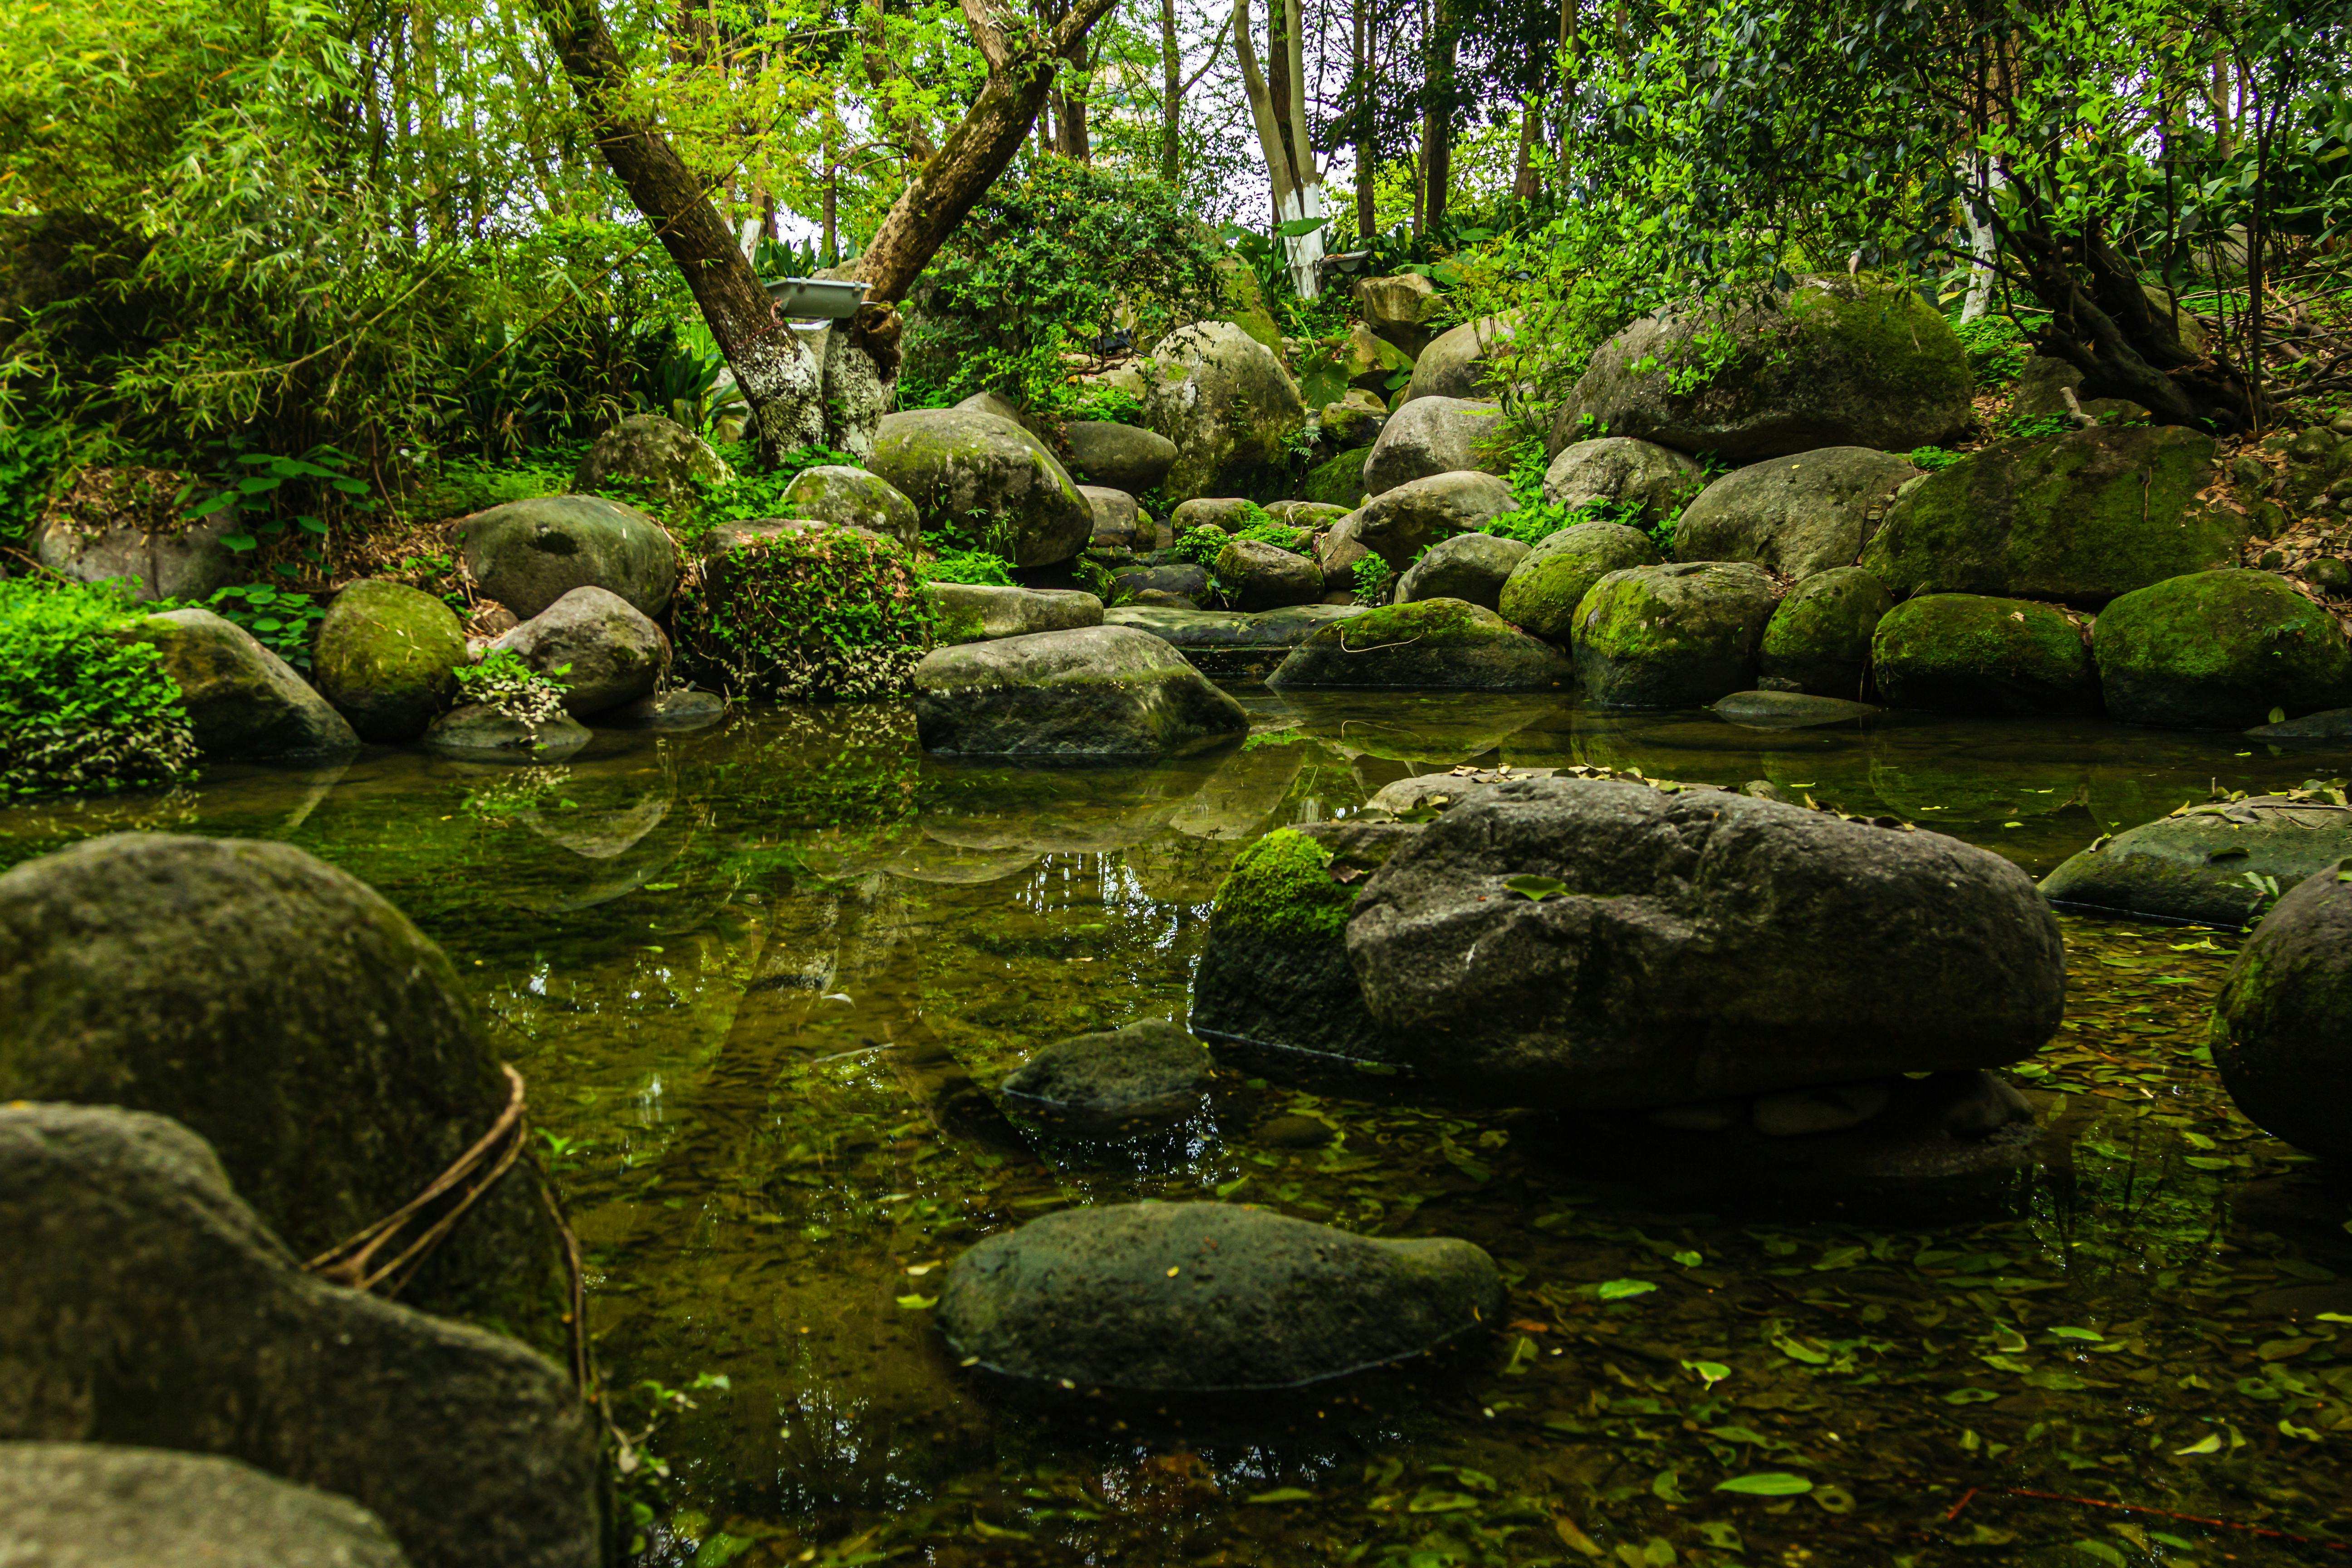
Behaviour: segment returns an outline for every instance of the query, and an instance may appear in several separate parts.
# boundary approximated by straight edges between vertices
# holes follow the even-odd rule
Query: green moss
[[[757,538],[707,563],[702,583],[679,595],[676,616],[679,655],[688,673],[740,695],[824,701],[887,695],[906,691],[913,668],[932,645],[936,599],[919,577],[912,556],[897,542],[850,528],[828,528]]]
[[[1762,675],[1796,680],[1803,690],[1849,698],[1856,694],[1868,663],[1873,636],[1878,622],[1893,608],[1893,598],[1875,578],[1859,567],[1843,567],[1814,574],[1800,582],[1787,595],[1765,629],[1759,663]]]
[[[1508,631],[1492,614],[1466,602],[1450,599],[1433,599],[1380,607],[1335,624],[1335,629],[1344,646],[1352,648],[1412,639],[1440,646],[1451,643],[1491,641]]]
[[[1212,926],[1219,936],[1308,942],[1330,942],[1344,931],[1356,896],[1352,888],[1330,879],[1331,851],[1303,832],[1281,828],[1243,849],[1213,899]]]
[[[2217,479],[2211,438],[2178,427],[2105,427],[1991,447],[1920,480],[1895,499],[1860,562],[1897,595],[1955,593],[2029,597],[2091,606],[2168,577],[2235,563],[2246,538],[2246,520],[2231,507],[2199,498]]]
[[[1363,473],[1370,448],[1344,451],[1307,472],[1298,492],[1304,500],[1349,508],[1359,506],[1365,497]]]
[[[2118,598],[2098,617],[2093,647],[2111,712],[2131,722],[2239,728],[2263,722],[2275,708],[2294,715],[2343,705],[2352,699],[2352,651],[2329,613],[2272,573],[2231,569],[2175,577]]]
[[[1860,290],[1807,289],[1792,301],[1790,317],[1806,335],[1833,339],[1838,357],[1874,367],[1874,384],[1899,388],[1923,400],[1966,399],[1972,384],[1968,362],[1948,321],[1906,284],[1894,279],[1864,279]]]
[[[1587,522],[1550,533],[1515,568],[1502,590],[1498,609],[1506,620],[1535,635],[1563,644],[1571,638],[1578,606],[1593,585],[1611,572],[1658,563],[1658,552],[1639,531],[1616,523]]]
[[[2099,703],[2098,677],[2077,625],[2047,605],[2013,599],[1952,594],[1926,595],[1899,604],[1879,622],[1872,642],[1873,670],[1883,695],[1895,705],[1962,712],[2009,713],[2095,711]]]
[[[321,624],[313,663],[321,691],[345,714],[362,739],[383,744],[414,740],[456,696],[457,670],[468,663],[464,635],[454,613],[437,598],[404,584],[371,580],[352,584],[338,595]]]

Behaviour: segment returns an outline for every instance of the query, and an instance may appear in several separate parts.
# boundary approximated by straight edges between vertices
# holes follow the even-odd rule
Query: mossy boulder
[[[349,755],[362,744],[351,723],[292,668],[243,628],[205,609],[188,608],[142,618],[113,635],[156,648],[161,668],[179,688],[197,747],[205,757],[225,760],[257,760]]]
[[[1160,342],[1144,371],[1144,424],[1177,445],[1179,456],[1160,483],[1161,494],[1176,503],[1196,496],[1262,493],[1285,467],[1292,440],[1306,424],[1307,409],[1297,386],[1274,350],[1231,321],[1202,321],[1180,330]]]
[[[391,905],[356,879],[285,844],[128,833],[88,840],[0,874],[0,1099],[116,1105],[171,1116],[212,1143],[239,1193],[302,1258],[323,1251],[404,1205],[492,1127],[509,1101],[509,1086],[448,958]],[[410,1305],[496,1328],[555,1356],[567,1353],[568,1290],[562,1243],[541,1201],[538,1170],[526,1160],[510,1170],[470,1209],[402,1293]]]
[[[1487,522],[1517,508],[1509,484],[1497,477],[1484,472],[1458,471],[1416,479],[1371,497],[1357,510],[1350,527],[1354,541],[1382,558],[1394,572],[1404,573],[1426,548],[1454,535],[1482,531]]]
[[[1690,563],[1631,568],[1606,574],[1589,591],[1575,615],[1574,667],[1586,700],[1604,707],[1654,708],[1701,706],[1754,686],[1762,636],[1780,597],[1769,574],[1748,563]]]
[[[2263,1130],[2296,1147],[2334,1161],[2352,1160],[2352,885],[2333,871],[2313,876],[2285,894],[2263,920],[2232,963],[2216,1003],[2210,1045],[2214,1063],[2238,1110]]]
[[[1179,1026],[1165,1020],[1150,1020],[1117,1030],[1077,1036],[1045,1047],[1003,1079],[999,1089],[1009,1105],[1065,1131],[1087,1136],[1106,1136],[1145,1130],[1199,1111],[1213,1079],[1214,1059]]]
[[[1555,452],[1589,432],[1589,418],[1604,435],[1642,438],[1690,453],[1711,451],[1739,464],[1827,447],[1854,446],[1897,451],[1955,439],[1971,417],[1971,382],[1965,352],[1949,324],[1905,281],[1864,276],[1802,278],[1793,289],[1728,309],[1694,305],[1643,318],[1600,348],[1555,420],[1549,444]]]
[[[1323,574],[1312,558],[1261,541],[1234,539],[1217,553],[1213,574],[1234,608],[1251,613],[1315,603],[1324,597]]]
[[[1818,573],[1798,583],[1786,594],[1763,633],[1759,672],[1766,680],[1790,683],[1795,689],[1822,696],[1857,699],[1867,684],[1873,637],[1879,621],[1895,606],[1891,594],[1864,568],[1848,566]]]
[[[1369,455],[1369,448],[1342,451],[1309,470],[1299,486],[1299,495],[1305,500],[1353,509],[1365,498],[1364,472]]]
[[[1751,561],[1794,579],[1853,564],[1898,488],[1921,473],[1902,457],[1864,447],[1838,447],[1779,457],[1739,468],[1710,484],[1684,508],[1674,531],[1677,559]]]
[[[1116,422],[1081,420],[1065,426],[1065,433],[1076,469],[1094,483],[1139,495],[1157,488],[1175,463],[1180,453],[1172,441],[1152,430]]]
[[[921,517],[914,503],[883,478],[866,469],[841,465],[824,465],[805,468],[794,478],[782,498],[786,510],[793,516],[827,524],[859,527],[890,537],[911,550],[920,543]]]
[[[1964,713],[2012,714],[2097,712],[2101,702],[2097,672],[2079,626],[2058,609],[2035,602],[1964,594],[1937,594],[1905,600],[1879,620],[1871,644],[1873,677],[1884,700],[1891,705]]]
[[[1515,569],[1530,552],[1527,543],[1479,532],[1454,535],[1433,545],[1398,580],[1394,602],[1451,598],[1495,609],[1502,589]]]
[[[1555,454],[1543,478],[1543,500],[1572,510],[1596,500],[1612,503],[1650,521],[1664,522],[1706,485],[1700,465],[1683,454],[1649,441],[1620,437],[1608,437],[1573,442]]]
[[[2273,573],[2227,568],[2172,578],[2116,598],[2098,616],[2092,647],[2110,715],[2129,722],[2180,727],[2243,728],[2263,722],[2274,710],[2293,717],[2352,702],[2352,650],[2332,615]]]
[[[585,495],[620,480],[663,504],[675,504],[691,499],[698,485],[721,485],[732,478],[731,470],[709,444],[672,419],[657,415],[637,413],[602,433],[583,456],[572,480],[573,490]]]
[[[619,595],[645,615],[658,617],[667,606],[678,577],[677,547],[667,533],[642,511],[599,496],[567,495],[513,501],[463,519],[455,526],[466,568],[483,593],[524,620],[536,616],[577,586],[599,586]]]
[[[1896,595],[1966,594],[2042,599],[2090,608],[2166,578],[2236,564],[2247,536],[2247,519],[2235,506],[2212,495],[2220,479],[2211,437],[2175,426],[2091,428],[1988,448],[1910,485],[1895,497],[1860,560]]]
[[[978,534],[977,547],[1003,556],[1017,566],[1045,565],[1070,559],[1084,548],[1093,529],[1093,510],[1058,459],[1034,434],[1008,418],[968,409],[924,409],[886,415],[877,426],[871,469],[913,502],[923,531],[959,531]]]
[[[1003,585],[933,583],[927,589],[938,615],[934,642],[942,646],[1096,626],[1103,623],[1104,605],[1097,595],[1075,590],[1043,590]]]
[[[2074,855],[2042,881],[2042,894],[2054,904],[2146,919],[2235,928],[2249,924],[2273,896],[2326,870],[2352,853],[2352,815],[2328,804],[2260,797],[2196,806],[2136,826]]]
[[[413,1568],[380,1520],[348,1499],[278,1479],[233,1458],[114,1444],[15,1442],[0,1446],[0,1517],[8,1520],[12,1560],[56,1568],[155,1568],[167,1564],[224,1568]]]
[[[1276,689],[1548,690],[1566,686],[1575,672],[1561,651],[1508,624],[1494,611],[1457,599],[1430,599],[1377,608],[1323,626],[1298,645],[1267,680]]]
[[[414,741],[457,694],[456,670],[469,662],[463,630],[453,611],[437,598],[403,584],[367,579],[352,584],[337,595],[321,621],[313,657],[313,673],[319,688],[363,740],[383,744]]]
[[[1577,608],[1594,584],[1613,572],[1660,563],[1660,554],[1648,536],[1624,524],[1595,521],[1572,525],[1544,537],[1513,569],[1497,602],[1504,619],[1548,640],[1566,645],[1571,638]]]

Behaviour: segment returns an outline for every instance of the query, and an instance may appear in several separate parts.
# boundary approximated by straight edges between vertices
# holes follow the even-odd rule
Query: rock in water
[[[1620,523],[1588,522],[1566,527],[1541,539],[1511,572],[1496,605],[1505,619],[1537,636],[1565,645],[1571,639],[1577,608],[1592,586],[1612,572],[1660,563],[1659,552],[1645,534]]]
[[[539,723],[523,721],[488,705],[476,703],[456,708],[436,719],[422,739],[425,749],[463,761],[503,764],[541,764],[561,762],[583,749],[593,736],[585,726],[562,714]]]
[[[1937,594],[1904,600],[1879,621],[1872,639],[1872,669],[1883,699],[1892,705],[1964,713],[2017,714],[2098,711],[2100,693],[2096,669],[2078,626],[2045,604],[1960,594]]]
[[[1175,463],[1180,453],[1174,442],[1152,430],[1108,421],[1071,421],[1064,430],[1077,468],[1092,482],[1138,496],[1159,487]]]
[[[1102,626],[939,648],[923,659],[914,674],[914,702],[923,749],[943,754],[1080,762],[1183,754],[1247,732],[1247,713],[1234,699],[1209,682],[1173,647],[1147,632],[1122,626]]]
[[[1529,547],[1521,542],[1475,532],[1455,535],[1436,543],[1403,574],[1396,588],[1395,602],[1407,603],[1423,599],[1454,599],[1494,609],[1514,569],[1529,554]]]
[[[583,456],[572,482],[574,492],[590,495],[615,479],[634,481],[664,504],[691,500],[697,481],[714,486],[732,479],[732,472],[709,445],[675,421],[658,415],[636,414],[601,434]]]
[[[1298,645],[1267,680],[1276,689],[1366,689],[1548,690],[1563,686],[1573,678],[1573,668],[1559,649],[1510,626],[1492,610],[1454,599],[1431,599],[1378,608],[1323,626]]]
[[[234,1459],[108,1444],[31,1443],[0,1444],[0,1519],[6,1520],[7,1563],[51,1568],[411,1568],[383,1523],[355,1502],[275,1478]]]
[[[2240,729],[2263,722],[2275,708],[2294,716],[2339,706],[2352,698],[2352,652],[2333,615],[2275,574],[2230,568],[2172,578],[2123,595],[2110,603],[2095,620],[2092,647],[2109,714],[2126,722],[2168,726]]]
[[[723,720],[728,704],[719,694],[686,688],[674,688],[621,706],[600,716],[603,723],[613,727],[683,732],[706,728]]]
[[[614,592],[648,617],[660,616],[678,579],[677,550],[668,534],[641,511],[599,497],[571,494],[508,503],[463,519],[457,527],[466,567],[484,593],[524,620],[536,616],[576,587],[597,586]]]
[[[1366,613],[1356,606],[1316,604],[1252,614],[1187,607],[1131,605],[1107,612],[1107,623],[1144,630],[1180,649],[1195,668],[1213,679],[1260,679],[1284,660],[1291,650],[1324,626]]]
[[[1641,319],[1599,349],[1555,421],[1549,443],[1556,452],[1577,437],[1585,417],[1596,418],[1612,435],[1646,439],[1685,452],[1715,451],[1725,462],[1745,463],[1835,445],[1899,451],[1955,439],[1971,418],[1969,373],[1964,351],[1951,327],[1904,281],[1874,278],[1814,277],[1799,279],[1795,289],[1725,312],[1712,308],[1677,310]],[[1710,367],[1706,361],[1727,328],[1737,342],[1727,361]]]
[[[1498,472],[1508,468],[1500,405],[1438,395],[1405,403],[1389,416],[1365,460],[1362,477],[1367,494],[1375,497],[1411,481],[1457,471]]]
[[[938,1321],[955,1352],[996,1373],[1070,1387],[1197,1394],[1296,1387],[1412,1357],[1496,1324],[1505,1294],[1492,1258],[1473,1244],[1450,1238],[1378,1240],[1237,1205],[1140,1203],[1062,1211],[984,1240],[953,1262],[941,1287]]]
[[[1863,447],[1835,447],[1776,458],[1738,469],[1713,482],[1684,509],[1675,531],[1679,561],[1749,561],[1800,580],[1819,573],[1853,565],[1899,486],[1921,473],[1902,457]]]
[[[0,1099],[111,1104],[173,1116],[211,1142],[240,1194],[301,1257],[317,1255],[405,1204],[490,1129],[509,1101],[509,1086],[444,953],[365,884],[296,848],[274,843],[127,833],[88,840],[0,874]],[[536,1171],[527,1161],[512,1169],[467,1214],[402,1294],[410,1305],[495,1326],[553,1354],[566,1350],[567,1279],[560,1240],[541,1205]]]
[[[2086,608],[2173,576],[2236,564],[2247,537],[2247,518],[2231,503],[2215,498],[2221,479],[2211,437],[2179,426],[2105,426],[1987,448],[1909,486],[1895,498],[1860,560],[1899,598],[1926,594],[1958,593],[2054,601]]]
[[[575,718],[586,718],[650,695],[670,662],[670,645],[657,626],[618,595],[600,588],[585,587],[571,591],[544,611],[493,641],[491,650],[513,652],[533,669],[566,684],[563,709]]]
[[[1714,711],[1727,721],[1742,727],[1764,730],[1798,729],[1833,724],[1851,724],[1877,715],[1884,710],[1873,705],[1847,700],[1783,691],[1763,689],[1730,694],[1713,705]]]
[[[1093,510],[1062,464],[1034,435],[1008,418],[965,409],[926,409],[887,414],[877,426],[871,468],[915,504],[923,531],[977,531],[980,547],[1021,566],[1047,565],[1072,558],[1085,547],[1093,527]]]
[[[180,687],[198,748],[207,757],[237,760],[345,755],[359,749],[360,740],[349,721],[290,668],[245,629],[205,609],[188,608],[144,618],[117,634],[157,648],[161,666]]]
[[[2024,873],[2004,858],[1937,834],[1897,830],[1719,791],[1670,793],[1635,784],[1552,779],[1502,784],[1459,805],[1402,846],[1364,885],[1346,942],[1370,1015],[1438,1091],[1494,1103],[1568,1109],[1641,1109],[1905,1072],[1989,1067],[2030,1055],[2048,1038],[2062,1015],[2065,965],[2055,921]]]
[[[367,579],[349,585],[335,596],[319,627],[312,668],[320,689],[364,740],[383,744],[414,741],[457,694],[456,669],[468,662],[464,632],[452,610],[437,598],[402,584]]]
[[[176,1121],[110,1107],[0,1106],[0,1441],[121,1443],[226,1456],[283,1479],[352,1500],[383,1521],[415,1568],[597,1568],[602,1482],[598,1420],[555,1364],[508,1338],[327,1283],[305,1272],[236,1193],[203,1142]]]
[[[1784,681],[1805,692],[1824,696],[1858,699],[1866,689],[1874,632],[1894,605],[1893,598],[1875,578],[1860,567],[1841,567],[1812,574],[1789,589],[1767,626],[1760,647],[1759,672],[1767,681]]]
[[[1549,464],[1543,481],[1543,500],[1572,510],[1593,501],[1612,502],[1629,509],[1650,521],[1662,522],[1674,516],[1684,502],[1705,484],[1701,465],[1683,454],[1651,442],[1619,436],[1578,441],[1559,449]]]
[[[1602,706],[1632,708],[1696,707],[1754,686],[1761,638],[1778,604],[1778,590],[1764,570],[1748,563],[1689,563],[1627,569],[1605,575],[1588,592],[1574,617],[1575,668],[1586,699]]]
[[[1105,609],[1098,596],[1079,591],[1031,589],[1003,585],[934,583],[928,586],[940,619],[935,638],[942,646],[1102,625]]]
[[[2200,806],[2141,825],[2071,857],[2042,881],[2042,891],[2053,903],[2143,918],[2236,928],[2250,923],[2273,896],[2327,869],[2352,852],[2352,813],[2327,804],[2260,797]]]
[[[1171,333],[1154,352],[1156,370],[1144,388],[1144,423],[1177,446],[1180,454],[1160,485],[1163,495],[1177,503],[1202,495],[1249,494],[1286,462],[1290,441],[1305,425],[1307,409],[1297,386],[1276,354],[1234,322],[1201,321]]]
[[[796,476],[782,495],[783,510],[791,517],[839,526],[858,527],[894,539],[911,551],[920,543],[921,519],[914,502],[877,474],[843,465],[825,465],[808,468]]]
[[[1100,1134],[1176,1121],[1199,1110],[1213,1079],[1213,1058],[1179,1026],[1156,1019],[1116,1030],[1079,1036],[1047,1046],[1002,1081],[1002,1092],[1013,1108],[1083,1132]]]
[[[2238,1109],[2263,1130],[2305,1151],[2336,1162],[2352,1158],[2352,1041],[2345,1024],[2352,1013],[2352,887],[2335,874],[2317,874],[2286,893],[2256,929],[2231,965],[2215,1006],[2210,1048],[2215,1066]]]

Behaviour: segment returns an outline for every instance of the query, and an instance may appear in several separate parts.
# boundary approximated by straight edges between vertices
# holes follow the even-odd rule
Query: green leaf
[[[1679,1505],[1688,1501],[1679,1489],[1677,1471],[1670,1469],[1659,1471],[1654,1478],[1651,1489],[1654,1496],[1664,1502]]]
[[[1567,883],[1557,879],[1529,874],[1523,874],[1507,879],[1504,883],[1507,889],[1537,902],[1563,894],[1568,890]]]
[[[1609,1301],[1626,1300],[1654,1291],[1658,1289],[1654,1281],[1626,1278],[1601,1282],[1596,1289],[1596,1294],[1601,1300]]]
[[[1813,1490],[1813,1482],[1805,1477],[1785,1472],[1756,1472],[1727,1479],[1717,1485],[1715,1491],[1755,1496],[1783,1497],[1802,1495]]]
[[[2128,1568],[2128,1560],[2116,1548],[2106,1542],[2093,1539],[2083,1539],[2073,1543],[2076,1552],[2101,1563],[2112,1564],[2118,1568]]]
[[[1332,221],[1329,216],[1312,218],[1304,218],[1286,221],[1276,226],[1276,232],[1284,238],[1297,238],[1323,228]]]
[[[2201,1455],[2218,1452],[2222,1447],[2222,1438],[2217,1434],[2210,1434],[2195,1443],[2173,1451],[2177,1456]]]
[[[919,1294],[910,1294],[895,1298],[897,1305],[902,1309],[912,1310],[928,1310],[937,1306],[938,1297],[925,1297]]]
[[[1944,1402],[1956,1405],[1993,1401],[2002,1396],[1995,1391],[1971,1386],[1951,1390],[1941,1396]]]
[[[1828,1353],[1815,1349],[1786,1334],[1779,1334],[1772,1337],[1770,1342],[1791,1359],[1809,1364],[1826,1365],[1831,1358]]]
[[[1699,1376],[1705,1388],[1708,1388],[1732,1375],[1732,1369],[1726,1364],[1708,1362],[1685,1362],[1681,1363],[1685,1369],[1692,1371]]]
[[[1278,1488],[1267,1491],[1248,1496],[1245,1500],[1252,1504],[1279,1504],[1316,1500],[1316,1494],[1311,1491],[1297,1488]]]
[[[1481,1506],[1480,1500],[1467,1493],[1430,1490],[1424,1490],[1414,1497],[1408,1504],[1408,1512],[1424,1514],[1475,1510]]]
[[[236,552],[245,552],[257,548],[258,542],[252,534],[243,532],[224,536],[221,542],[226,548]]]
[[[2091,1342],[2100,1342],[2104,1340],[2104,1334],[2089,1329],[2071,1326],[2054,1326],[2045,1331],[2058,1338]]]

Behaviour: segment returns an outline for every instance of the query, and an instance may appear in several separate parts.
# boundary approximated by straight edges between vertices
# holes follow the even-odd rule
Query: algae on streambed
[[[284,837],[372,881],[450,951],[531,1087],[533,1111],[589,1254],[592,1325],[620,1418],[650,1456],[631,1481],[649,1563],[1388,1564],[2305,1563],[2339,1554],[2178,1514],[2334,1542],[2352,1529],[2336,1448],[2352,1439],[2352,1250],[2342,1193],[2231,1110],[2203,1054],[2204,1021],[2235,936],[2066,917],[2070,996],[2060,1037],[2015,1073],[2053,1130],[2038,1166],[1988,1212],[1955,1219],[1689,1212],[1577,1166],[1550,1119],[1311,1095],[1228,1074],[1207,1111],[1160,1144],[1095,1155],[1027,1136],[998,1110],[992,1086],[1032,1049],[1071,1034],[1182,1014],[1209,900],[1236,848],[1272,826],[1346,814],[1391,780],[1463,763],[1594,763],[1730,784],[1759,777],[1856,814],[1906,816],[2047,869],[2094,837],[2221,789],[2291,785],[2340,761],[2084,720],[1902,720],[1874,728],[1759,733],[1697,715],[1598,715],[1549,699],[1247,694],[1262,729],[1247,747],[1152,768],[1044,773],[925,761],[894,706],[757,712],[698,735],[606,735],[560,768],[501,771],[375,752],[327,775],[226,769],[177,795],[0,812],[0,861],[150,818],[177,830]],[[1250,1202],[1379,1235],[1459,1235],[1492,1251],[1513,1288],[1507,1324],[1452,1359],[1236,1412],[1096,1399],[1045,1409],[971,1384],[928,1325],[940,1266],[982,1236],[1064,1205],[1145,1196]],[[2162,1512],[2125,1512],[2014,1493],[2095,1499]]]

